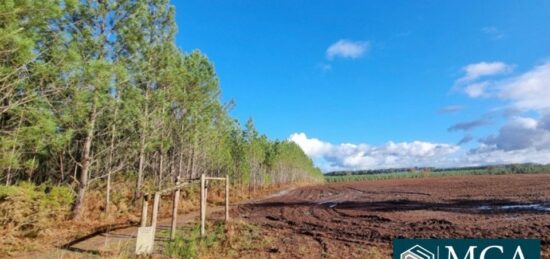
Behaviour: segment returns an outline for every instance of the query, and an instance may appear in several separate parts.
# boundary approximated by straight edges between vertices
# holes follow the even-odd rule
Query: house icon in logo
[[[434,253],[433,253],[419,245],[416,245],[411,248],[400,254],[400,259],[434,259],[435,257]]]

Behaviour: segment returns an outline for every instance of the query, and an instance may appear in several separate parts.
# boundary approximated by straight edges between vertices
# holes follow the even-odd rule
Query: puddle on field
[[[459,206],[455,207],[451,205],[441,204],[444,206],[433,206],[409,204],[392,204],[388,203],[387,208],[383,205],[376,205],[372,207],[368,206],[364,208],[369,208],[375,210],[383,209],[392,210],[438,210],[461,211],[465,210],[470,211],[478,211],[489,212],[493,211],[508,212],[518,211],[529,212],[550,212],[550,203],[545,203],[513,204],[487,204],[479,206],[475,205],[466,206],[466,207]],[[317,204],[324,207],[333,209],[336,208],[342,208],[341,205],[347,202],[337,199],[328,199],[330,200],[319,201]],[[362,206],[352,206],[348,205],[343,207],[353,209],[363,208]]]
[[[485,211],[490,210],[508,210],[529,211],[537,211],[550,212],[550,205],[548,204],[514,204],[510,205],[487,205],[479,206],[477,209]]]
[[[339,204],[336,202],[326,201],[328,202],[321,202],[317,204],[331,208],[333,208],[337,206]]]

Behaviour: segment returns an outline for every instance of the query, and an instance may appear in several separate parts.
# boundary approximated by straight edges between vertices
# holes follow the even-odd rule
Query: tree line
[[[455,167],[438,168],[432,167],[393,168],[383,169],[355,170],[346,170],[329,172],[325,174],[326,177],[337,176],[357,176],[390,174],[401,173],[447,173],[451,174],[455,173],[458,174],[462,173],[466,174],[468,173],[477,174],[475,173],[483,174],[485,173],[490,174],[515,174],[538,173],[550,172],[550,164],[522,163],[516,164],[487,165],[481,166]]]
[[[163,188],[174,184],[177,178],[193,179],[204,173],[215,175],[229,174],[236,185],[253,190],[271,184],[283,184],[301,181],[321,181],[323,177],[320,171],[296,144],[288,141],[274,141],[257,132],[251,119],[243,127],[227,113],[234,104],[220,102],[220,83],[212,63],[200,51],[184,52],[175,45],[175,10],[168,0],[137,1],[131,0],[92,0],[88,1],[68,0],[5,0],[0,6],[0,180],[7,186],[23,180],[38,183],[70,184],[75,188],[76,196],[73,212],[74,217],[79,215],[90,183],[94,181],[107,181],[106,202],[109,203],[110,183],[114,175],[123,175],[135,180],[135,198],[144,190]]]

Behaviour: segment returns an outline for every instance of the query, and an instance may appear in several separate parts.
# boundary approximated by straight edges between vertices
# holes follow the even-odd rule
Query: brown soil
[[[260,201],[241,205],[235,210],[249,222],[263,226],[266,234],[274,239],[273,247],[264,252],[268,257],[283,258],[293,257],[308,258],[334,257],[339,258],[389,256],[391,252],[391,241],[396,238],[534,238],[541,239],[544,258],[550,254],[550,174],[534,174],[528,175],[473,176],[436,177],[431,178],[388,180],[320,185],[289,190]]]
[[[232,219],[240,218],[259,226],[267,241],[266,246],[260,250],[249,251],[237,256],[248,258],[388,258],[391,254],[391,241],[396,238],[540,238],[545,259],[550,257],[550,174],[523,175],[438,177],[416,179],[406,179],[330,184],[292,188],[258,200],[239,204],[231,209]],[[75,256],[97,254],[110,257],[112,248],[116,250],[120,243],[134,242],[136,227],[123,227],[109,231],[92,234],[67,244],[63,250],[76,252]],[[194,212],[180,216],[178,222],[182,224],[194,220],[198,213]],[[210,208],[211,219],[223,219],[222,208]],[[27,258],[59,258],[48,257],[48,253],[34,253],[19,256]],[[169,224],[169,219],[160,220],[159,229],[166,229]]]

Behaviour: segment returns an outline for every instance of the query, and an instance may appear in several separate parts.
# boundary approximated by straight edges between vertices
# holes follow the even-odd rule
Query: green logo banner
[[[540,259],[541,253],[540,240],[534,239],[397,239],[393,241],[393,258],[396,259]]]

